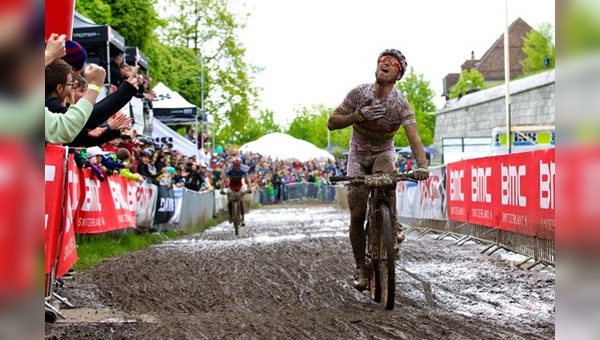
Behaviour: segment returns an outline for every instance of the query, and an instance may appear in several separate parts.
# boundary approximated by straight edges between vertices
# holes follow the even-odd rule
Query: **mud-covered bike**
[[[244,190],[234,191],[228,190],[226,192],[221,190],[221,194],[227,195],[232,204],[231,205],[231,216],[232,222],[234,226],[236,237],[239,233],[239,230],[243,220],[244,213],[243,200],[244,194],[253,192],[250,190]]]
[[[396,235],[396,226],[397,222],[396,209],[386,196],[386,191],[396,189],[398,181],[416,181],[410,173],[402,174],[390,174],[376,173],[371,175],[357,176],[335,176],[330,178],[330,182],[348,181],[348,186],[364,186],[369,192],[366,221],[367,245],[365,256],[366,260],[366,268],[371,299],[377,302],[383,302],[385,309],[390,310],[394,308],[395,298],[395,265],[398,247]]]

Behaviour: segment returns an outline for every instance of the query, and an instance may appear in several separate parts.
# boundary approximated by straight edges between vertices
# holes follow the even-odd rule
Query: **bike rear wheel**
[[[240,207],[240,202],[238,201],[234,201],[232,205],[233,222],[236,236],[239,234],[239,230],[241,222]]]
[[[369,280],[369,287],[371,299],[376,302],[381,302],[381,290],[379,278],[379,267],[377,257],[372,246],[376,243],[373,239],[374,234],[370,227],[370,220],[367,224],[366,232],[367,236],[367,252],[368,254],[365,259],[367,271],[367,276]]]
[[[387,206],[382,206],[380,209],[380,218],[379,220],[381,229],[379,235],[379,254],[378,269],[379,281],[381,288],[381,295],[382,301],[386,309],[390,310],[394,308],[395,298],[395,254],[394,247],[395,235],[392,224],[392,218],[390,210]]]

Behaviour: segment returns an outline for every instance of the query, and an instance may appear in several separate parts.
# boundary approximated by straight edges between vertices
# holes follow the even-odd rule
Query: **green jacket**
[[[84,99],[80,99],[76,104],[71,105],[66,113],[52,113],[46,106],[45,111],[45,141],[51,143],[57,143],[64,144],[72,142],[81,131],[92,113],[93,108],[93,104]]]

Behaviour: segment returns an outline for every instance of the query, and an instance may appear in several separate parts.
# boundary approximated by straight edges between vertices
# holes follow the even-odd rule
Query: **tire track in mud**
[[[232,226],[225,222],[202,233],[174,240],[111,260],[89,272],[75,273],[75,290],[64,292],[69,300],[82,307],[112,309],[138,321],[133,323],[63,322],[46,325],[46,335],[74,339],[126,338],[131,339],[208,339],[223,338],[246,339],[474,339],[519,338],[552,339],[554,335],[554,314],[542,312],[553,307],[554,278],[546,274],[512,269],[501,262],[478,254],[478,249],[454,246],[451,242],[434,241],[426,237],[417,238],[410,234],[402,246],[401,262],[397,265],[396,309],[388,311],[350,286],[354,265],[347,233],[348,213],[330,206],[287,205],[253,210],[246,215],[247,224],[236,238]],[[534,309],[512,308],[510,303],[490,304],[481,301],[497,301],[512,298]]]

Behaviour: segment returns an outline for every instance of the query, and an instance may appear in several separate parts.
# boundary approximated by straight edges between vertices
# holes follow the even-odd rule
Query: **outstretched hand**
[[[65,45],[66,35],[63,34],[59,35],[53,32],[48,39],[46,44],[45,53],[46,57],[50,62],[55,60],[61,58],[66,55],[66,49]]]
[[[120,130],[129,127],[130,123],[132,122],[132,118],[125,115],[125,114],[121,113],[117,113],[117,114],[108,119],[108,124],[112,130]]]

